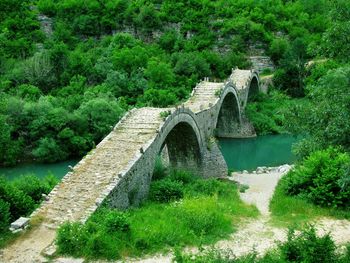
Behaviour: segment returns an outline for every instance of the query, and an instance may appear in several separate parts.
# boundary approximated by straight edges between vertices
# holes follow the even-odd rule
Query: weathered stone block
[[[11,223],[11,228],[15,230],[18,229],[23,229],[27,226],[29,222],[29,218],[21,217],[20,218],[15,221],[16,222]]]

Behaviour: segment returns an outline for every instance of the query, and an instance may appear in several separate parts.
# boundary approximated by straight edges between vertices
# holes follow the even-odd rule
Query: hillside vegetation
[[[275,85],[293,96],[304,96],[305,62],[319,55],[344,60],[350,54],[346,37],[349,30],[349,6],[347,1],[308,0],[290,1],[273,0],[247,1],[207,1],[197,0],[177,1],[75,0],[41,0],[37,1],[5,0],[0,3],[0,149],[0,164],[13,165],[20,161],[32,161],[53,162],[83,155],[101,140],[128,109],[137,106],[153,106],[162,107],[175,104],[185,99],[198,81],[204,77],[221,80],[228,76],[232,67],[249,68],[251,63],[246,57],[257,49],[265,50],[278,67],[275,76]],[[42,29],[38,18],[42,19],[43,14],[49,17],[49,26]]]

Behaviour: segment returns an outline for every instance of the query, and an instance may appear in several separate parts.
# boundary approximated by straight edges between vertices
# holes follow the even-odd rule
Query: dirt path
[[[41,262],[47,262],[47,259],[40,254],[43,249],[47,247],[47,245],[53,242],[55,238],[56,234],[55,230],[48,229],[48,228],[42,225],[32,231],[28,231],[21,236],[13,243],[1,251],[0,258],[0,262],[22,263]]]

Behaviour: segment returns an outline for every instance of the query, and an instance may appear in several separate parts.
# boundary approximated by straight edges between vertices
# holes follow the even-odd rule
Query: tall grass
[[[166,200],[147,201],[140,207],[121,212],[105,208],[101,209],[91,217],[85,225],[68,223],[59,228],[57,241],[59,253],[88,258],[101,258],[114,259],[129,256],[139,256],[145,253],[153,253],[166,250],[172,247],[191,245],[209,244],[226,237],[236,229],[242,218],[255,217],[259,214],[256,208],[242,203],[237,192],[237,187],[233,183],[221,182],[214,179],[204,180],[184,172],[174,172],[168,177],[155,182],[159,184],[164,181],[172,181],[182,185],[184,198],[172,201]],[[116,231],[108,231],[106,218],[122,217],[128,227],[121,230],[115,226]]]

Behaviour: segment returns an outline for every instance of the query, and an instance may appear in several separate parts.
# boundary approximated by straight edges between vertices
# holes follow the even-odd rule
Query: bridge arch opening
[[[202,162],[201,152],[199,139],[196,133],[191,125],[186,122],[181,122],[176,124],[166,137],[163,143],[159,154],[164,165],[172,168],[179,169],[189,170],[199,173]]]
[[[256,76],[254,76],[251,81],[250,84],[248,94],[248,101],[254,101],[254,100],[258,94],[259,92],[259,85],[258,80]]]
[[[219,113],[216,126],[216,136],[219,137],[232,137],[237,134],[238,134],[240,125],[240,114],[238,101],[234,93],[230,92],[225,96],[225,97],[222,103]]]

